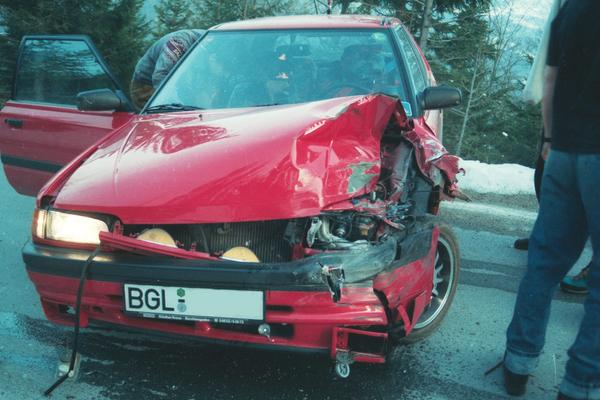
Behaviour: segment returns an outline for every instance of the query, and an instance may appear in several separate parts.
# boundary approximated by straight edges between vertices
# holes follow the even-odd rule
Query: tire
[[[452,303],[458,285],[458,281],[460,270],[460,255],[458,241],[455,235],[448,225],[439,225],[440,231],[437,247],[436,264],[434,267],[438,272],[434,271],[434,284],[431,302],[425,309],[409,335],[399,339],[399,344],[408,344],[417,342],[427,337],[437,330],[448,312]],[[442,280],[436,282],[436,277],[440,277]]]

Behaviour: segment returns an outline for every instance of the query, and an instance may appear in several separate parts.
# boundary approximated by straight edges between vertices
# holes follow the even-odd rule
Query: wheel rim
[[[424,311],[415,325],[413,329],[422,329],[431,324],[437,318],[447,305],[452,289],[452,285],[455,273],[455,262],[454,255],[451,250],[451,246],[445,238],[440,236],[438,242],[435,261],[434,263],[433,284],[431,301],[429,305]]]

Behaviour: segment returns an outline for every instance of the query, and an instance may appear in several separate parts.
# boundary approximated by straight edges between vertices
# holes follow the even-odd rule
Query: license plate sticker
[[[222,323],[241,323],[259,321],[264,321],[264,291],[216,289],[200,288],[191,288],[172,286],[141,285],[135,284],[124,284],[124,300],[125,312],[148,318],[155,318],[198,321],[206,321]]]

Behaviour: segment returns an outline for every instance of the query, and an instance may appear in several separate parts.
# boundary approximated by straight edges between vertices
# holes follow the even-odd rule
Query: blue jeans
[[[540,209],[529,243],[528,268],[519,288],[513,318],[507,332],[507,347],[505,365],[511,371],[518,374],[531,374],[536,367],[538,358],[543,348],[553,294],[560,282],[580,256],[589,235],[594,253],[588,277],[589,293],[584,305],[585,313],[576,339],[569,351],[566,373],[560,388],[561,392],[576,399],[600,399],[600,263],[598,259],[600,252],[600,154],[575,154],[552,150],[547,161],[542,182]]]

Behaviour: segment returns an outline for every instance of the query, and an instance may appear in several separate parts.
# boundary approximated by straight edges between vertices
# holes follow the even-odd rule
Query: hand
[[[550,142],[547,142],[543,143],[541,151],[541,156],[544,161],[546,161],[550,152],[551,148],[551,144]]]

